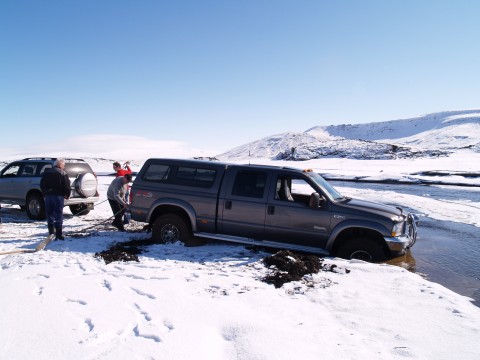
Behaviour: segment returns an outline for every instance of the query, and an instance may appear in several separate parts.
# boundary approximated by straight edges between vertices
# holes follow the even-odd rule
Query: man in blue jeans
[[[64,240],[63,232],[63,216],[64,200],[69,198],[71,190],[69,177],[64,170],[65,166],[65,159],[59,158],[55,160],[53,168],[45,170],[41,179],[40,185],[44,198],[49,235],[55,234],[57,240]]]

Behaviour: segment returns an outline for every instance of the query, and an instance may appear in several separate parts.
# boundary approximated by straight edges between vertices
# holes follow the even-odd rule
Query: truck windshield
[[[325,194],[333,200],[341,200],[346,198],[340,193],[330,184],[321,176],[317,173],[313,172],[309,173],[307,173],[310,178],[318,185]]]

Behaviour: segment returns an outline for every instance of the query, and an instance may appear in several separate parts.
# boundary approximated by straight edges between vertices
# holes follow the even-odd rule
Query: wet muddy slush
[[[421,224],[420,233],[416,244],[406,255],[392,260],[387,263],[403,267],[413,272],[418,273],[427,279],[440,284],[458,293],[469,297],[475,300],[474,304],[480,307],[480,238],[478,228],[474,226],[424,218]]]
[[[436,220],[428,217],[420,217],[417,242],[411,250],[406,255],[392,260],[387,263],[403,267],[424,277],[429,280],[440,284],[460,294],[474,299],[474,304],[480,307],[480,232],[477,226],[457,222]],[[437,187],[413,185],[398,185],[333,182],[334,187],[350,187],[358,189],[371,189],[377,191],[393,191],[406,194],[421,195],[427,194],[432,197],[452,202],[452,207],[457,201],[472,202],[478,202],[479,192],[468,189],[453,186],[447,187]],[[406,209],[407,211],[416,212],[415,209]]]

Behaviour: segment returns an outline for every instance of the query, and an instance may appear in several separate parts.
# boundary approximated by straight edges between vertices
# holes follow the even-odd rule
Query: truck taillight
[[[128,197],[129,197],[128,199],[128,203],[130,204],[132,203],[133,195],[131,189],[130,189]]]

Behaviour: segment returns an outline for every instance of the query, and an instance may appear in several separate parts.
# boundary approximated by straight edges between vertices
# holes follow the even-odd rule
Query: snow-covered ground
[[[0,357],[8,359],[292,359],[478,359],[480,352],[480,309],[472,304],[469,299],[399,267],[328,258],[323,263],[338,266],[332,271],[322,271],[278,288],[261,281],[271,270],[264,266],[262,259],[271,254],[253,252],[240,245],[213,243],[200,247],[187,248],[179,244],[146,246],[138,261],[106,263],[94,255],[117,242],[149,238],[144,232],[119,233],[106,226],[85,230],[112,216],[106,197],[106,188],[113,178],[99,175],[101,199],[95,210],[83,217],[73,217],[65,209],[67,241],[52,242],[43,252],[0,255],[1,316]],[[365,176],[378,179],[404,179],[423,176],[411,174],[429,170],[476,171],[480,159],[460,156],[452,158],[384,161],[335,159],[313,160],[306,162],[272,162],[277,165],[313,168],[321,173],[339,176]],[[439,199],[404,194],[395,200],[425,216],[480,226],[480,201],[446,202]],[[0,251],[34,248],[47,234],[45,223],[29,221],[16,207],[4,206],[0,212],[3,222],[0,226]],[[391,194],[349,189],[347,185],[342,190],[358,196],[391,202]],[[446,182],[466,181],[470,185],[480,185],[479,179],[459,177],[455,174],[437,179]],[[96,173],[111,172],[111,163],[91,160]],[[130,229],[141,229],[141,224],[131,223]],[[139,170],[140,161],[135,164],[134,170]],[[266,164],[271,160],[255,160]]]

